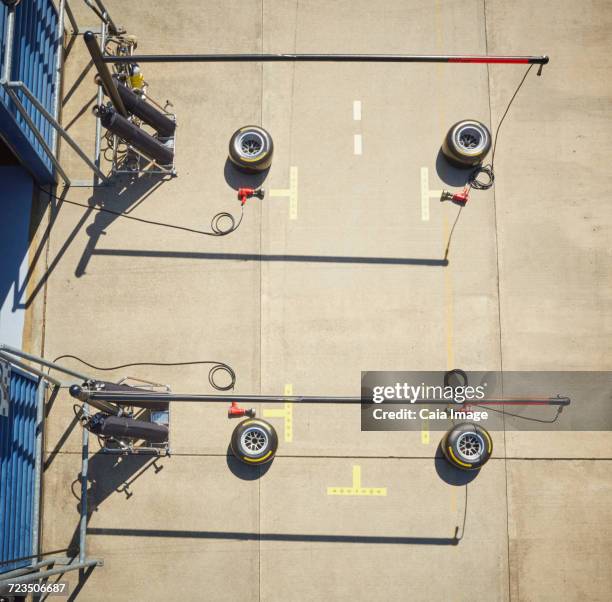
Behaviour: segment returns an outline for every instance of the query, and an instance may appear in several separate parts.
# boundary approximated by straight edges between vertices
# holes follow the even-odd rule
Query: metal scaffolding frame
[[[27,124],[36,140],[40,145],[58,173],[67,186],[78,184],[71,181],[62,166],[58,158],[58,135],[63,138],[92,171],[101,182],[106,182],[108,178],[100,169],[99,152],[93,162],[56,118],[41,104],[24,82],[11,80],[11,75],[13,62],[12,51],[15,27],[15,15],[16,5],[8,5],[8,12],[4,53],[5,57],[0,83],[14,104],[17,111]],[[58,28],[57,37],[59,41],[59,47],[55,69],[55,87],[56,91],[55,106],[56,116],[59,108],[59,95],[63,62],[63,44],[66,15],[74,27],[78,28],[72,12],[68,4],[68,0],[60,0],[58,7]],[[48,122],[54,130],[53,143],[49,145],[33,121],[19,96],[20,91],[25,97]],[[107,26],[103,20],[103,29]]]
[[[78,556],[53,556],[57,551],[49,553],[41,552],[40,531],[40,508],[42,489],[42,463],[44,420],[44,408],[47,391],[51,385],[55,390],[65,388],[89,378],[83,374],[6,345],[0,345],[0,364],[13,365],[39,377],[39,384],[37,392],[37,419],[34,500],[34,535],[32,545],[31,565],[0,574],[0,593],[10,584],[23,584],[36,582],[42,579],[72,571],[103,565],[103,560],[99,558],[91,558],[87,556],[86,539],[87,517],[88,513],[87,484],[89,457],[89,432],[83,428],[82,445],[81,488]],[[48,373],[52,368],[70,379],[62,380]],[[89,409],[88,404],[83,404],[83,411],[88,415]],[[32,366],[26,362],[37,363],[40,367]]]

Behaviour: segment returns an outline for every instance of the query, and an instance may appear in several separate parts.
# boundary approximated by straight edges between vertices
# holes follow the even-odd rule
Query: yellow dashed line
[[[430,442],[430,434],[428,422],[429,419],[423,419],[422,422],[421,438],[421,442],[427,446]]]
[[[264,409],[263,414],[265,418],[284,418],[284,442],[292,442],[293,438],[293,402],[285,402],[283,409]],[[291,384],[285,385],[284,394],[286,396],[293,396],[293,389]]]
[[[352,487],[327,487],[327,495],[342,496],[387,496],[387,487],[362,487],[361,480],[361,467],[358,465],[354,465],[352,475],[353,480]]]

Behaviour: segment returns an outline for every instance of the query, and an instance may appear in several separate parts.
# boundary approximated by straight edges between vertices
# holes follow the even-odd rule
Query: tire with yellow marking
[[[248,465],[261,465],[269,462],[274,458],[278,445],[278,437],[276,431],[272,425],[264,420],[256,419],[248,419],[239,423],[234,430],[232,434],[230,447],[235,457],[242,462]]]
[[[490,435],[486,429],[473,423],[465,422],[455,426],[447,432],[442,441],[441,448],[445,457],[451,465],[462,470],[476,470],[482,467],[490,458],[493,450],[492,439]]]
[[[269,168],[272,162],[273,150],[273,143],[272,138],[266,130],[258,126],[246,126],[237,130],[230,139],[229,146],[229,160],[240,170],[247,173],[255,173],[263,171]]]

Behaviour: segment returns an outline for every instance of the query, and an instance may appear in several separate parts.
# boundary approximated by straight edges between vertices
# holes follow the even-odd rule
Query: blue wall
[[[11,371],[9,413],[8,418],[0,416],[0,573],[31,564],[32,559],[15,562],[6,562],[32,555],[33,530],[39,528],[34,523],[34,500],[36,441],[37,389],[38,383],[36,379],[13,367]]]
[[[55,115],[56,81],[56,66],[57,54],[61,46],[61,38],[58,31],[58,16],[52,0],[24,0],[15,8],[15,20],[11,80],[24,82],[33,94],[51,114]],[[19,114],[5,91],[0,87],[0,135],[18,158],[40,184],[54,183],[55,176],[52,164],[25,121]],[[21,100],[49,146],[53,149],[53,129],[34,107],[18,92]],[[0,1],[0,41],[1,53],[4,62],[8,8]]]

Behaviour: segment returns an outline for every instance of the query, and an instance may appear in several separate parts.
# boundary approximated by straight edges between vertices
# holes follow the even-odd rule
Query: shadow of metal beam
[[[382,257],[299,255],[282,254],[276,255],[269,254],[231,253],[179,252],[147,250],[107,249],[94,249],[91,255],[160,258],[243,261],[276,262],[325,263],[352,264],[401,265],[443,267],[448,265],[448,259],[406,258]]]
[[[147,529],[98,528],[88,528],[87,535],[147,537],[194,539],[216,539],[223,540],[256,541],[305,542],[334,543],[389,544],[410,545],[458,545],[457,530],[455,532],[455,536],[446,538],[434,537],[373,536],[345,535],[317,534],[290,534],[208,531],[167,530]]]

